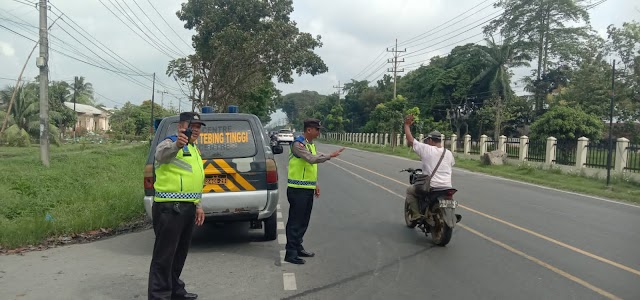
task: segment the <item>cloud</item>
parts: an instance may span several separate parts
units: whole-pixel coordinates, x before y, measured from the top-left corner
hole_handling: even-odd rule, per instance
[[[2,56],[13,57],[15,54],[15,49],[8,43],[1,41],[0,42],[0,56]]]
[[[291,17],[298,25],[301,31],[322,36],[323,47],[316,51],[327,64],[329,71],[322,75],[297,77],[292,85],[277,84],[284,94],[308,89],[327,95],[336,91],[333,87],[339,81],[343,84],[361,73],[356,79],[372,79],[383,74],[390,65],[381,65],[392,55],[384,51],[397,39],[400,43],[432,29],[438,33],[412,44],[402,44],[398,47],[410,51],[427,48],[414,57],[407,57],[405,65],[426,61],[434,55],[444,55],[456,46],[455,42],[480,32],[479,28],[457,37],[450,34],[439,39],[435,38],[489,15],[495,10],[490,5],[493,1],[471,0],[294,0],[294,11]],[[66,45],[51,37],[50,47],[74,56],[87,55],[86,60],[108,66],[98,55],[110,61],[118,68],[125,69],[122,64],[100,50],[108,48],[146,74],[156,73],[157,79],[172,87],[178,87],[165,73],[169,58],[143,40],[148,38],[130,24],[139,34],[133,32],[97,1],[54,1],[53,4],[68,16],[58,21],[50,33],[63,40]],[[50,53],[50,73],[52,80],[69,80],[76,76],[84,76],[101,96],[99,100],[108,106],[120,106],[127,101],[137,104],[151,97],[151,77],[118,75],[65,57],[55,52]],[[175,13],[186,0],[136,1],[167,37],[180,49],[188,54],[191,31],[185,29]],[[26,57],[33,46],[32,42],[0,28],[0,72],[0,76],[12,78],[17,77]],[[638,0],[606,1],[590,11],[592,26],[602,34],[608,25],[612,23],[619,27],[624,21],[639,20],[640,14],[636,9]],[[0,17],[38,27],[38,11],[18,1],[1,0]],[[118,1],[128,12],[135,11],[136,15],[132,16],[141,27],[144,22],[157,37],[174,48],[132,1]],[[32,39],[37,39],[37,30],[32,27],[22,28],[8,21],[0,20],[1,24],[19,32]],[[66,23],[81,27],[89,33],[81,32],[85,35],[98,39],[103,45],[93,45]],[[474,12],[438,28],[442,24],[477,5],[487,8],[480,12]],[[38,71],[32,58],[25,71],[25,78],[37,77]],[[112,6],[110,1],[104,1],[121,19],[127,19]],[[179,34],[180,39],[166,26],[165,21]],[[458,44],[479,41],[478,37],[463,41]],[[77,53],[64,49],[69,45],[76,47]],[[165,94],[165,104],[170,102],[172,96]],[[156,82],[156,91],[165,89]],[[148,2],[163,16],[163,21]],[[360,72],[373,63],[372,67],[366,72]],[[160,99],[162,94],[156,93],[156,99]],[[132,80],[139,81],[142,85],[134,84]],[[54,7],[51,13],[59,13]],[[86,46],[99,55],[93,54]],[[183,106],[191,106],[185,102]]]

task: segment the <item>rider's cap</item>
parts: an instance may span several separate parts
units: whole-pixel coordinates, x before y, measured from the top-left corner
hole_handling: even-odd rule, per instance
[[[200,120],[200,117],[198,113],[194,112],[184,112],[180,114],[180,122],[185,122],[189,121],[193,124],[197,123],[203,125],[201,126],[206,126],[206,124]]]
[[[439,131],[435,130],[431,132],[424,138],[428,138],[440,140],[442,139],[442,135]]]

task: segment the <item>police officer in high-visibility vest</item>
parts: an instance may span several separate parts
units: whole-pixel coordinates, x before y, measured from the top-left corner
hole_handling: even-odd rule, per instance
[[[156,167],[155,171],[156,179],[154,184],[155,194],[152,210],[153,226],[156,237],[150,269],[148,288],[148,299],[196,299],[198,295],[186,292],[184,283],[180,278],[190,245],[194,225],[202,225],[204,221],[204,214],[200,202],[204,181],[203,163],[198,149],[193,143],[199,136],[201,126],[205,126],[197,113],[189,112],[180,113],[178,128],[178,135],[169,136],[159,143],[155,153]],[[188,127],[192,132],[190,139],[184,134]]]
[[[344,149],[344,147],[328,155],[316,152],[316,150],[313,140],[319,136],[322,127],[320,121],[316,119],[306,119],[304,122],[304,131],[303,135],[296,138],[291,146],[289,157],[287,198],[290,205],[287,224],[286,225],[286,235],[287,239],[285,261],[296,264],[304,264],[305,260],[300,257],[313,257],[315,254],[304,249],[302,244],[304,235],[308,227],[313,204],[313,197],[320,197],[320,190],[317,181],[318,174],[317,165],[339,155]]]

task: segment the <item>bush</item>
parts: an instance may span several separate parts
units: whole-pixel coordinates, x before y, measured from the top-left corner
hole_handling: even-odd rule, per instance
[[[531,138],[535,140],[545,140],[552,135],[559,140],[570,141],[574,141],[583,136],[588,138],[593,141],[597,141],[601,138],[604,127],[604,123],[597,116],[586,113],[579,109],[566,106],[557,105],[539,117],[531,126]]]
[[[0,144],[5,144],[9,146],[22,147],[26,147],[30,146],[31,142],[29,134],[24,130],[20,128],[16,125],[13,125],[6,129],[2,136],[0,136]]]

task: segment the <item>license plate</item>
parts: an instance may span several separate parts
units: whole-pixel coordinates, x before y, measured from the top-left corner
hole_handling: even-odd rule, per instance
[[[439,207],[442,208],[455,208],[458,206],[458,202],[455,200],[439,200]]]
[[[208,185],[223,185],[227,183],[227,176],[225,175],[213,175],[213,177],[211,178],[205,178],[205,184]]]

